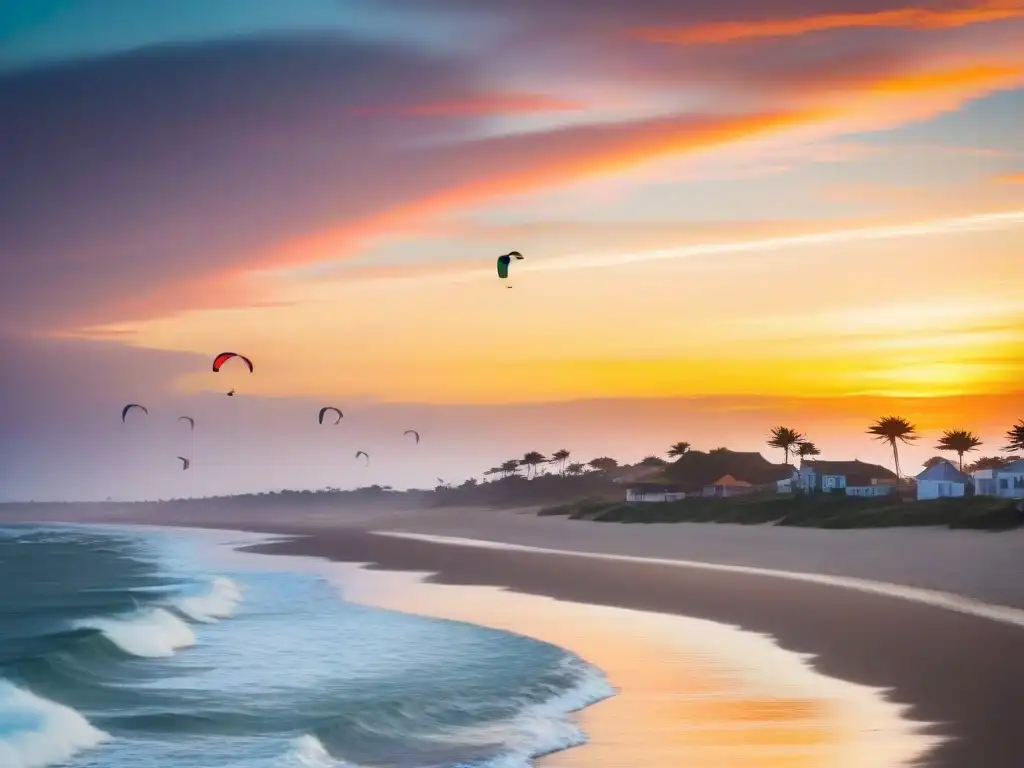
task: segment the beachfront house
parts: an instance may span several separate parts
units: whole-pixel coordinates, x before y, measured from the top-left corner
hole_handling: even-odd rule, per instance
[[[807,493],[823,492],[828,493],[844,493],[851,496],[876,496],[887,495],[894,492],[897,480],[895,473],[881,466],[859,461],[820,461],[804,460],[797,474],[797,485],[800,491]]]
[[[968,488],[973,484],[971,478],[956,468],[951,462],[945,460],[937,462],[926,468],[916,476],[917,486],[917,499],[921,500],[965,496]]]
[[[726,474],[712,482],[712,483],[702,488],[702,496],[730,497],[750,493],[757,488],[753,483],[746,481],[737,479],[730,474]]]
[[[1024,498],[1024,458],[999,469],[976,470],[971,474],[976,494],[1002,497],[1007,498]]]
[[[649,482],[642,482],[631,485],[626,488],[625,502],[631,503],[668,502],[680,500],[686,497],[685,492],[679,485]]]

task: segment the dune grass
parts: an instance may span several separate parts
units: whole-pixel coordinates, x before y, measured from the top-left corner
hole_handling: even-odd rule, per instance
[[[827,494],[812,494],[746,498],[694,498],[662,503],[634,503],[589,499],[542,509],[539,514],[543,516],[566,516],[574,520],[625,523],[666,523],[683,522],[726,523],[752,525],[760,524],[837,529],[934,526],[995,531],[1012,529],[1024,525],[1024,513],[1017,511],[1015,500],[988,497],[952,498],[923,501],[900,501],[890,498],[871,499]]]

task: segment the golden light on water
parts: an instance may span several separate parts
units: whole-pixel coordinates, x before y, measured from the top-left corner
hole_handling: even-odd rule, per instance
[[[921,725],[903,719],[903,707],[888,702],[879,690],[827,677],[813,670],[804,659],[779,647],[770,638],[710,621],[599,606],[577,604],[486,587],[441,585],[416,582],[417,575],[363,570],[354,580],[346,579],[346,598],[391,609],[474,623],[533,637],[571,650],[604,671],[618,694],[583,710],[577,718],[589,737],[586,745],[542,757],[537,764],[549,768],[666,768],[671,765],[692,768],[910,768],[941,740],[923,734]]]

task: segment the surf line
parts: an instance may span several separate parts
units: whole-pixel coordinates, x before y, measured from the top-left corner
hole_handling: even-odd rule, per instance
[[[860,592],[900,599],[1024,628],[1024,610],[1008,606],[988,603],[953,593],[860,578],[687,560],[681,560],[565,550],[455,537],[396,531],[373,531],[378,535],[456,546],[516,551],[586,558],[600,560],[689,568],[768,577],[838,587]]]

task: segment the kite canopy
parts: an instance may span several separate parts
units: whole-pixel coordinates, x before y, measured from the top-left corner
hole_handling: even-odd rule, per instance
[[[215,357],[212,366],[213,372],[219,372],[222,366],[229,360],[236,357],[243,361],[251,373],[254,369],[253,364],[249,358],[234,352],[222,352]]]
[[[122,422],[125,423],[127,415],[133,408],[139,409],[144,413],[148,415],[148,410],[145,406],[134,403],[130,403],[132,404],[125,405],[121,413]]]
[[[324,423],[325,414],[329,411],[336,413],[337,417],[334,423],[335,425],[339,424],[343,417],[343,414],[340,409],[332,406],[324,406],[319,411],[318,420],[321,425]]]
[[[369,464],[370,458],[368,454],[364,451],[357,451],[354,458],[358,459],[361,456],[365,457],[367,466]]]
[[[191,461],[187,458],[180,456],[176,457],[183,463],[182,470],[188,470],[190,467]]]
[[[186,416],[180,416],[177,421],[187,421],[190,425],[190,430],[194,430],[195,421],[192,417]]]
[[[509,267],[512,259],[521,260],[525,258],[517,251],[510,251],[509,253],[498,257],[496,265],[498,277],[501,279],[507,279]]]
[[[406,430],[403,434],[403,436],[412,435],[414,436],[416,444],[419,444],[420,440],[420,436],[418,431],[410,429],[411,430]]]

